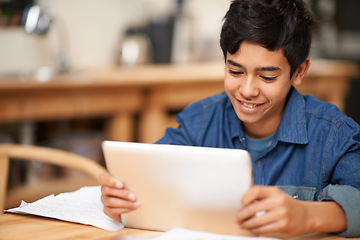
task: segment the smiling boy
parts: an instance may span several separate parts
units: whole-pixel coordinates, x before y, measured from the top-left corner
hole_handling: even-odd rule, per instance
[[[242,198],[240,211],[234,214],[240,226],[256,234],[280,233],[301,234],[312,232],[330,232],[345,236],[360,236],[360,209],[357,205],[360,201],[360,128],[354,121],[339,111],[334,105],[320,101],[311,96],[303,96],[293,86],[301,83],[305,76],[310,65],[309,53],[311,44],[311,26],[313,22],[312,15],[302,0],[236,0],[231,3],[222,28],[220,43],[225,59],[225,92],[202,100],[189,106],[177,116],[178,128],[169,128],[159,143],[226,148],[247,149],[252,156],[254,184]],[[99,177],[102,184],[102,199],[105,214],[120,221],[120,214],[135,210],[140,206],[134,194],[122,182],[106,174]]]
[[[241,43],[239,50],[233,54],[227,53],[226,59],[225,76],[225,88],[227,95],[230,99],[233,106],[238,117],[242,121],[246,136],[256,139],[264,138],[274,134],[280,123],[286,100],[288,94],[292,84],[300,84],[302,79],[306,73],[309,66],[309,60],[307,59],[300,65],[295,75],[290,80],[290,66],[282,51],[283,50],[269,51],[256,42],[245,40]]]

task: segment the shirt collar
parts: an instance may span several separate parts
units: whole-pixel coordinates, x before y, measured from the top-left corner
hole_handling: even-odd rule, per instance
[[[226,107],[228,111],[229,122],[230,134],[232,139],[237,138],[245,138],[245,136],[242,125],[242,122],[238,117],[229,98],[228,97],[228,102],[226,105]]]
[[[308,137],[306,125],[305,108],[305,101],[303,95],[301,94],[292,86],[288,94],[288,98],[282,117],[280,124],[275,134],[275,140],[292,143],[299,144],[304,144],[308,143]]]
[[[308,143],[306,124],[305,111],[305,101],[302,95],[292,86],[289,92],[287,101],[280,124],[274,136],[276,141],[280,141],[298,144],[304,144]],[[230,100],[229,99],[227,106],[226,106],[229,110],[230,129],[230,133],[232,138],[244,138],[245,136],[242,125],[242,123],[237,116],[235,110],[234,110]]]

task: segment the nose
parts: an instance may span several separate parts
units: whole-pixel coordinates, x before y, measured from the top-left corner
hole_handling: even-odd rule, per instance
[[[242,96],[246,99],[250,99],[259,95],[260,92],[259,87],[255,78],[256,77],[248,76],[242,79],[239,90]]]

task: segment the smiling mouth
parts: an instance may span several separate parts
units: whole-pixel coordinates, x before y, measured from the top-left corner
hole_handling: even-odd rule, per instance
[[[263,104],[257,104],[247,103],[240,101],[242,105],[248,108],[251,108],[252,109],[257,107],[258,106]]]

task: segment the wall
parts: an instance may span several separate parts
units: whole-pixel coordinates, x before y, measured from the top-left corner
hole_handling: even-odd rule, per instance
[[[166,0],[51,0],[39,0],[38,3],[54,17],[52,27],[46,36],[31,34],[25,34],[22,27],[4,29],[0,29],[0,71],[11,71],[28,70],[43,66],[54,66],[57,54],[60,50],[68,55],[73,68],[90,67],[101,67],[114,64],[117,45],[126,27],[132,24],[141,24],[152,17],[167,14],[173,10],[175,1]],[[215,58],[220,57],[220,51],[218,45],[218,40],[222,19],[228,7],[230,0],[187,0],[186,11],[191,16],[193,40],[196,46],[195,50],[198,59],[205,58]],[[211,52],[209,56],[202,57],[200,55]]]

